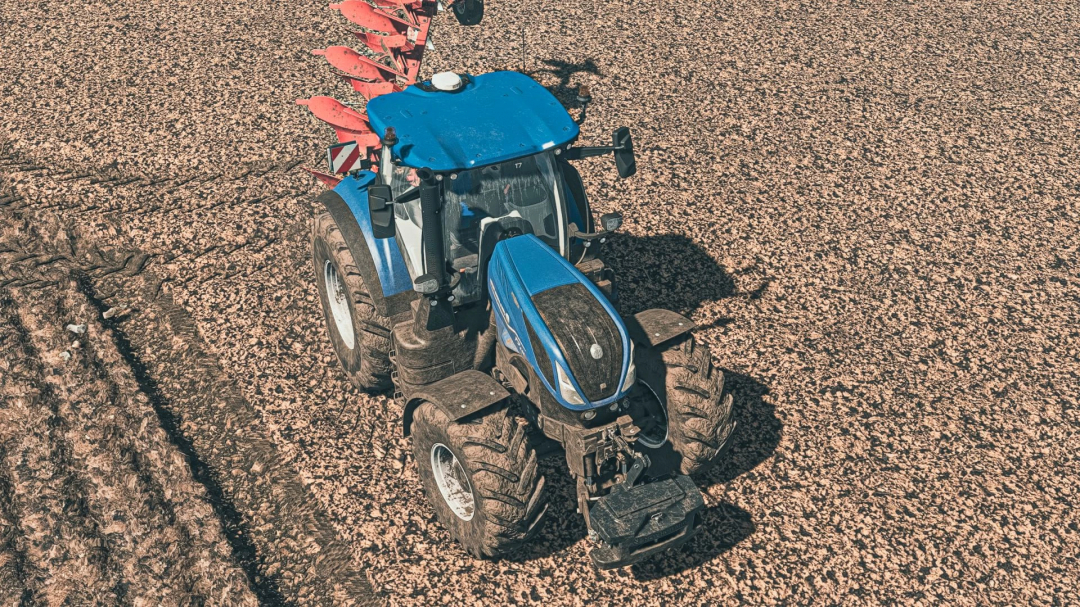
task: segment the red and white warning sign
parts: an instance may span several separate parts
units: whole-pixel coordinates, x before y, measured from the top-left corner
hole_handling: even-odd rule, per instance
[[[361,165],[363,148],[355,141],[335,145],[328,148],[327,156],[329,169],[332,174],[343,174],[363,168]]]

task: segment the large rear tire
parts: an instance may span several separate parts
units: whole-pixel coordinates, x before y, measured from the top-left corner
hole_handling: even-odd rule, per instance
[[[319,294],[330,338],[340,363],[353,384],[366,391],[373,392],[383,391],[391,387],[390,338],[390,320],[376,310],[353,256],[336,222],[328,211],[321,209],[314,215],[312,237],[312,254]]]
[[[724,378],[722,372],[714,368],[708,347],[696,343],[692,336],[688,335],[673,342],[662,344],[656,349],[640,348],[637,357],[638,378],[651,392],[649,396],[658,399],[666,412],[666,437],[674,451],[679,455],[679,471],[684,474],[695,474],[705,471],[720,460],[730,444],[734,428],[731,394],[723,396]],[[664,437],[665,432],[653,432],[656,438]]]
[[[415,410],[411,430],[414,455],[425,492],[440,521],[471,555],[478,557],[497,557],[509,553],[535,534],[546,511],[545,481],[537,466],[537,457],[527,438],[527,422],[504,409],[496,409],[465,422],[453,422],[434,404],[425,401]]]

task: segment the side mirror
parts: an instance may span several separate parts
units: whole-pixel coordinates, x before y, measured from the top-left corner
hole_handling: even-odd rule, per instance
[[[636,173],[636,163],[630,130],[628,127],[621,127],[614,132],[613,141],[615,159],[618,173],[621,178],[628,178]]]
[[[395,236],[394,215],[392,203],[392,192],[389,185],[381,184],[372,184],[367,189],[373,236],[377,239],[391,238]]]

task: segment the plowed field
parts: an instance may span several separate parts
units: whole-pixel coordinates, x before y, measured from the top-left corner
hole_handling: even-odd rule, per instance
[[[662,306],[688,314],[728,377],[740,430],[729,461],[699,481],[709,506],[701,534],[685,548],[624,570],[598,572],[588,563],[585,530],[559,457],[544,460],[552,504],[539,541],[508,561],[474,561],[451,542],[422,498],[396,401],[357,392],[340,372],[327,339],[308,255],[310,203],[322,188],[297,167],[318,165],[332,133],[292,101],[321,93],[363,104],[309,49],[354,42],[344,21],[324,4],[294,0],[271,3],[0,1],[0,605],[17,604],[669,604],[1078,604],[1080,537],[1074,505],[1080,496],[1080,257],[1080,5],[1074,2],[489,2],[483,26],[463,29],[447,14],[438,17],[425,71],[526,70],[576,112],[575,87],[590,84],[594,97],[581,141],[602,145],[617,126],[632,126],[640,173],[620,182],[608,158],[580,162],[595,213],[621,210],[627,221],[611,252],[627,312]]]

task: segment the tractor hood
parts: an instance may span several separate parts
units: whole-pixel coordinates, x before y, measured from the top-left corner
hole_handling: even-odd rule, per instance
[[[496,72],[477,76],[469,76],[459,91],[426,90],[419,86],[411,86],[400,92],[378,96],[368,102],[366,109],[372,128],[381,136],[389,126],[394,128],[399,139],[392,149],[403,165],[416,168],[426,167],[438,172],[469,169],[529,155],[570,142],[580,133],[578,126],[555,97],[538,83],[527,76],[514,72]]]
[[[631,367],[631,346],[627,331],[621,319],[603,293],[571,264],[533,235],[529,234],[501,241],[495,247],[487,270],[488,286],[495,311],[500,341],[510,349],[526,357],[554,397],[565,407],[578,410],[604,406],[620,398],[629,386],[624,386]]]

